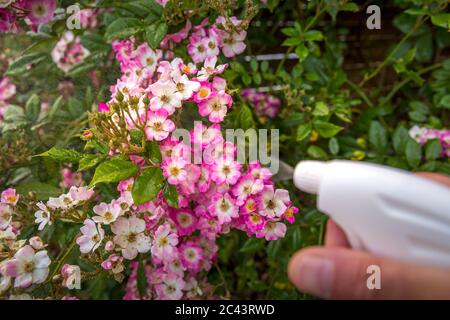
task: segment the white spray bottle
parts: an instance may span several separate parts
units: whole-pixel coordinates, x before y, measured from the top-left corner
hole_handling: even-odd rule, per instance
[[[329,162],[305,161],[298,164],[294,172],[294,183],[300,190],[317,195],[317,207],[332,218],[345,232],[353,248],[367,251],[373,254],[407,262],[444,267],[450,267],[450,189],[437,183],[404,171],[373,164],[338,160]]]

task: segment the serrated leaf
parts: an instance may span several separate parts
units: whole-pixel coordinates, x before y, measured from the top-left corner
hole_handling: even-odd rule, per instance
[[[145,33],[146,39],[151,48],[156,49],[159,47],[160,43],[166,35],[168,28],[167,24],[163,21],[158,21],[145,28]]]
[[[178,208],[178,192],[176,186],[172,185],[171,185],[167,183],[164,187],[163,190],[163,195],[167,202],[171,207]]]
[[[48,53],[33,53],[31,54],[23,55],[21,56],[9,65],[6,75],[17,75],[27,70],[27,66],[30,64],[37,64],[42,61],[48,57]]]
[[[43,153],[36,155],[38,157],[49,157],[55,160],[63,162],[67,162],[76,163],[80,161],[83,156],[82,154],[75,150],[56,148],[58,147],[52,147],[51,149]]]
[[[157,142],[153,141],[147,141],[145,145],[149,160],[154,163],[157,164],[157,163],[161,163],[162,159],[162,157],[159,145]]]
[[[118,18],[111,23],[107,28],[105,34],[105,38],[108,42],[114,40],[119,40],[131,37],[132,36],[142,30],[143,30],[143,26],[139,19],[135,18]]]
[[[25,109],[25,114],[27,118],[30,122],[34,122],[38,119],[41,109],[41,102],[39,96],[33,94],[27,101]]]
[[[85,155],[79,162],[78,172],[79,171],[83,171],[91,168],[96,166],[97,165],[105,159],[105,157],[104,155],[100,155],[88,154],[89,155]]]
[[[112,47],[107,43],[106,43],[104,39],[100,34],[96,33],[92,33],[88,34],[85,34],[80,37],[81,43],[83,46],[91,52],[105,51],[109,51]]]
[[[134,201],[136,205],[142,204],[149,201],[153,199],[157,196],[159,191],[163,188],[164,179],[163,174],[161,169],[156,167],[150,167],[152,168],[145,169],[137,178],[133,185],[132,196]]]
[[[99,183],[109,183],[118,182],[122,180],[128,179],[136,174],[138,170],[138,166],[133,162],[116,158],[102,163],[98,166],[94,174],[94,176],[89,186],[93,186]]]

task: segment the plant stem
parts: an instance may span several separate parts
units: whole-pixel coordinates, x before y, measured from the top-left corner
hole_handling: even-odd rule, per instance
[[[405,41],[409,39],[412,35],[428,18],[428,17],[423,18],[421,15],[417,20],[415,25],[397,44],[382,63],[369,75],[364,77],[364,79],[360,82],[359,86],[362,87],[370,80],[376,76],[387,64],[392,58],[399,48],[403,45]]]
[[[388,95],[381,99],[380,98],[380,103],[383,104],[391,100],[394,95],[405,85],[410,81],[413,79],[409,77],[400,82],[395,86],[393,88],[389,93]],[[432,65],[418,71],[417,74],[420,75],[432,71],[441,67],[443,63],[439,63]]]
[[[51,275],[47,281],[52,281],[53,278],[58,272],[70,253],[71,253],[74,248],[76,244],[76,240],[78,236],[78,232],[71,241],[71,243],[67,249],[63,254],[61,258],[59,259],[57,264]]]
[[[373,107],[374,105],[364,92],[358,85],[347,79],[345,82],[360,96],[369,107]]]

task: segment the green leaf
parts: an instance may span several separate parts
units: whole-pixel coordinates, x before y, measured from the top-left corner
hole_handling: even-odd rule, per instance
[[[254,59],[253,58],[250,62],[250,66],[252,70],[252,71],[256,72],[258,69],[258,62]]]
[[[414,140],[410,138],[407,142],[405,151],[406,159],[409,165],[414,168],[417,168],[421,161],[422,157],[422,150],[420,145]]]
[[[315,116],[319,116],[317,117],[323,116],[327,116],[329,113],[329,109],[327,105],[324,102],[320,101],[318,102],[316,102],[315,107],[312,113]]]
[[[302,141],[307,138],[310,134],[312,130],[312,126],[311,123],[304,123],[299,126],[297,130],[297,136],[296,140],[298,141]]]
[[[147,283],[147,279],[144,265],[142,260],[140,260],[138,265],[137,276],[137,285],[139,293],[141,298],[145,296],[146,295]]]
[[[143,26],[139,19],[135,18],[118,18],[111,23],[107,28],[105,34],[105,38],[107,41],[118,40],[128,38],[134,35],[143,29]]]
[[[317,30],[311,30],[304,33],[304,39],[307,41],[322,41],[324,38],[323,33]]]
[[[298,55],[299,59],[301,62],[305,60],[309,55],[309,51],[307,47],[303,44],[299,44],[301,45],[298,45],[295,51],[296,54]]]
[[[334,136],[342,130],[344,128],[325,121],[316,120],[313,124],[319,135],[325,138],[330,138]]]
[[[167,24],[164,22],[158,21],[145,28],[145,33],[146,39],[151,48],[155,49],[158,48],[160,43],[166,35],[168,28]]]
[[[0,124],[0,129],[1,127],[3,134],[9,131],[13,131],[19,129],[29,127],[29,122],[26,117],[22,108],[18,106],[12,105],[8,105],[4,110],[3,119],[4,123]]]
[[[433,36],[432,38],[429,33],[425,33],[418,38],[416,44],[416,52],[415,56],[418,61],[421,62],[426,62],[430,61],[433,56],[434,52]]]
[[[266,251],[269,257],[273,259],[275,259],[277,258],[282,246],[282,241],[270,241],[267,246]]]
[[[132,196],[134,201],[136,205],[142,204],[151,200],[155,198],[163,186],[164,180],[163,174],[161,169],[156,167],[150,167],[152,168],[145,169],[137,178],[133,185]]]
[[[369,142],[373,147],[374,149],[380,153],[382,153],[386,150],[388,138],[386,129],[377,121],[372,121],[369,130]]]
[[[420,15],[424,15],[428,14],[428,10],[420,8],[412,8],[407,10],[404,12],[410,15],[418,16]]]
[[[432,24],[443,28],[450,29],[450,13],[444,13],[446,14],[441,14],[432,16],[431,19]]]
[[[448,94],[444,96],[440,99],[439,103],[439,107],[444,107],[442,108],[450,109],[450,94]]]
[[[285,39],[283,43],[282,42],[282,46],[297,46],[301,44],[302,42],[302,40],[298,37],[291,37],[293,38],[289,38]]]
[[[407,140],[410,138],[408,130],[404,127],[402,127],[402,126],[397,128],[394,132],[393,137],[393,142],[394,150],[395,150],[397,154],[402,154],[402,156],[405,152]]]
[[[425,122],[427,119],[427,115],[424,114],[417,111],[410,111],[408,114],[411,120],[415,121],[416,122]]]
[[[149,160],[155,164],[160,163],[161,163],[162,159],[162,157],[159,145],[157,142],[153,141],[147,141],[145,145]]]
[[[292,248],[293,250],[297,250],[300,248],[301,244],[301,231],[300,227],[296,227],[292,232]]]
[[[254,253],[260,250],[264,247],[264,240],[259,238],[250,238],[246,240],[246,241],[239,251],[245,253]]]
[[[17,75],[26,71],[29,64],[33,64],[34,65],[39,63],[46,59],[49,55],[46,53],[34,53],[30,54],[20,56],[17,60],[16,60],[10,64],[7,70],[6,75]]]
[[[130,132],[130,138],[132,143],[136,145],[141,146],[142,143],[143,133],[141,130],[137,129],[131,129]]]
[[[432,139],[432,140],[427,141],[425,148],[425,156],[428,161],[433,160],[435,160],[440,157],[442,150],[442,146],[440,140],[436,139]]]
[[[90,182],[90,186],[93,186],[99,183],[109,183],[118,182],[134,176],[138,170],[138,166],[134,163],[130,161],[115,158],[108,161],[101,163],[97,168],[94,174],[92,181]]]
[[[37,155],[35,156],[44,157],[49,157],[55,160],[63,162],[67,162],[76,163],[80,161],[83,156],[82,154],[75,150],[63,149],[55,147],[52,147],[51,149],[43,153]]]
[[[79,171],[83,171],[91,168],[94,167],[104,160],[106,158],[105,155],[101,155],[87,154],[89,155],[85,155],[79,162],[78,172]]]
[[[48,114],[49,119],[52,119],[57,115],[64,103],[64,99],[63,96],[59,96],[55,101],[50,109],[49,113]]]
[[[307,150],[307,154],[311,157],[315,159],[326,160],[328,157],[326,152],[321,148],[315,145],[311,145]]]
[[[90,62],[86,60],[72,66],[68,71],[67,74],[68,77],[76,78],[84,75],[90,71],[98,66],[98,62]]]
[[[329,140],[329,144],[328,146],[331,154],[333,155],[337,155],[339,152],[339,144],[338,140],[334,137]]]
[[[340,7],[341,12],[342,11],[349,11],[356,12],[360,9],[359,8],[357,4],[353,2],[352,2],[344,4],[342,7]]]
[[[109,51],[112,47],[107,43],[106,43],[104,39],[100,34],[96,33],[88,33],[90,34],[85,34],[80,37],[81,42],[83,46],[91,52],[105,51]]]
[[[22,195],[26,195],[30,192],[34,192],[36,195],[37,200],[43,201],[44,200],[48,200],[49,197],[55,197],[59,196],[62,192],[60,188],[44,183],[38,181],[34,181],[32,182],[28,182],[20,185],[16,188],[18,193]]]
[[[26,104],[25,110],[25,114],[29,121],[32,122],[36,122],[39,116],[41,109],[41,102],[39,96],[33,94],[28,100]]]
[[[236,122],[235,127],[237,128],[241,128],[245,130],[252,128],[256,125],[254,121],[252,112],[250,108],[245,104],[243,104],[241,108],[238,112],[236,119]]]
[[[178,208],[178,193],[176,187],[176,186],[166,183],[163,189],[163,195],[167,202],[171,207]]]

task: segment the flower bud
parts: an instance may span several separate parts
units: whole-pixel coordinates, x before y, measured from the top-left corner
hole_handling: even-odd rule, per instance
[[[35,236],[29,239],[29,241],[30,245],[36,250],[40,250],[46,247],[43,242],[41,238],[39,236]]]
[[[105,250],[110,251],[112,251],[114,248],[114,243],[112,241],[108,241],[105,245]]]

